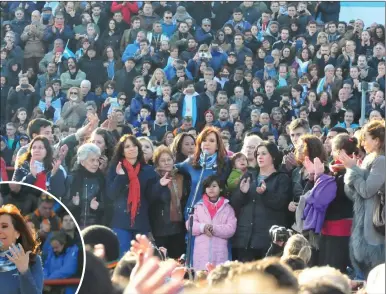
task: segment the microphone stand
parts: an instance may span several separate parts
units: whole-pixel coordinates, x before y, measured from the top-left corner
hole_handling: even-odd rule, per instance
[[[190,206],[188,209],[188,218],[189,222],[188,233],[187,247],[186,264],[188,268],[192,267],[192,253],[193,255],[192,248],[192,233],[193,221],[194,209],[195,201],[197,197],[205,169],[206,169],[206,162],[207,156],[205,153],[204,162],[200,175],[199,180],[196,186],[195,192]],[[193,279],[192,274],[189,270],[189,276],[191,280]]]

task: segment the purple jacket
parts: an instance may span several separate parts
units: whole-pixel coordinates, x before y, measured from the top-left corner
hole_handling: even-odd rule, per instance
[[[228,200],[226,199],[223,205],[217,212],[212,220],[209,213],[202,200],[196,204],[193,219],[193,225],[192,232],[195,239],[193,257],[193,266],[195,270],[206,270],[206,263],[213,263],[215,266],[225,262],[228,260],[228,240],[235,234],[237,221],[233,208],[230,205]],[[205,224],[212,224],[214,231],[213,236],[209,237],[203,233]],[[187,230],[188,228],[189,219],[186,223]]]
[[[310,196],[306,200],[306,204],[303,213],[303,230],[312,230],[316,233],[320,233],[324,222],[326,211],[329,205],[334,199],[336,197],[337,187],[334,177],[322,174],[317,180],[312,190]]]

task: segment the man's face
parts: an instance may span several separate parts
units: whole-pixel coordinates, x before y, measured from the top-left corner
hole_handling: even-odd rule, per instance
[[[53,142],[53,138],[52,127],[50,126],[46,126],[48,127],[41,127],[40,130],[39,135],[46,137],[49,141],[51,143]]]
[[[317,28],[316,25],[317,24],[309,24],[308,29],[309,34],[313,34],[315,33]]]
[[[133,29],[137,29],[140,28],[140,20],[135,20],[134,22],[133,20],[132,27]]]
[[[181,25],[180,23],[179,30],[181,33],[186,33],[188,32],[188,28],[187,24],[183,23]]]
[[[335,34],[337,29],[335,24],[329,24],[329,28],[328,26],[329,32],[331,34]]]
[[[6,33],[5,38],[4,38],[6,42],[9,42],[14,43],[15,38],[14,34],[10,33]]]
[[[70,69],[74,69],[75,67],[75,63],[73,59],[69,59],[68,62],[68,68]]]
[[[274,88],[272,84],[273,83],[266,83],[265,86],[265,92],[268,94],[272,94],[274,92]]]
[[[56,65],[53,63],[49,63],[47,66],[47,70],[48,74],[54,74],[56,71]]]
[[[150,4],[145,4],[143,7],[143,11],[145,15],[152,15],[153,11],[152,5]]]
[[[211,81],[207,82],[207,90],[211,92],[215,92],[217,88],[217,82],[215,81]]]
[[[258,112],[253,111],[252,110],[251,115],[250,119],[251,117],[251,121],[254,125],[255,124],[259,121],[260,117]]]
[[[226,121],[228,118],[228,111],[225,109],[221,109],[219,113],[219,119],[223,121]]]
[[[378,58],[383,56],[384,54],[384,50],[385,50],[383,46],[381,45],[377,45],[375,46],[373,51],[374,51],[375,56],[379,57]]]
[[[196,47],[196,43],[194,39],[189,39],[188,44],[188,48],[192,49]]]
[[[191,84],[186,87],[186,92],[190,94],[193,94],[195,91],[194,85]]]
[[[344,34],[346,30],[346,29],[345,25],[341,23],[342,24],[338,24],[338,31],[340,34]]]
[[[339,90],[338,97],[341,102],[345,102],[347,99],[347,92],[346,90],[342,88],[342,89]]]
[[[270,19],[270,14],[266,13],[263,13],[262,16],[262,22],[265,23],[269,21]]]
[[[229,109],[229,112],[230,116],[234,117],[232,118],[237,118],[239,115],[239,110],[237,106],[238,105],[232,104]]]
[[[344,120],[347,124],[351,124],[353,122],[354,118],[354,114],[352,112],[346,111],[344,116]]]
[[[241,12],[235,12],[234,14],[233,12],[233,17],[234,21],[238,22],[241,21],[243,16]]]
[[[205,32],[209,32],[211,29],[211,24],[207,23],[203,24],[202,23],[202,28]]]
[[[288,39],[289,35],[289,34],[288,30],[284,30],[284,28],[281,32],[281,39],[285,41],[286,40]]]
[[[300,127],[293,130],[290,130],[290,135],[292,143],[296,147],[299,140],[299,139],[302,135],[306,134],[306,130],[302,127]]]
[[[234,38],[234,42],[236,46],[241,46],[243,43],[243,38],[240,36],[235,36]]]
[[[116,22],[121,23],[123,19],[122,14],[123,13],[118,12],[114,13],[114,14],[113,18]]]
[[[24,12],[20,10],[18,10],[15,12],[15,16],[17,20],[22,20],[24,17]]]
[[[379,105],[381,105],[383,103],[384,99],[384,95],[382,91],[377,91],[374,98],[374,102]]]
[[[149,114],[149,111],[146,109],[141,109],[140,112],[140,116],[143,118],[147,118]]]
[[[269,123],[269,115],[266,113],[262,113],[260,116],[259,121],[261,125],[268,125]]]
[[[81,91],[82,95],[85,95],[83,96],[87,95],[90,89],[88,86],[89,85],[83,84],[81,82]]]
[[[236,133],[240,133],[244,131],[244,124],[240,122],[236,122],[234,126],[234,130]]]
[[[16,128],[12,126],[6,126],[6,130],[7,136],[12,136],[12,137],[14,136],[16,132]]]
[[[137,43],[140,43],[143,39],[144,41],[145,37],[143,33],[144,32],[138,32],[137,35],[136,39]]]
[[[328,69],[325,73],[326,77],[328,77],[332,78],[334,75],[335,70],[333,69]]]
[[[347,93],[350,94],[352,93],[352,88],[350,84],[343,84],[343,89],[346,90]]]
[[[270,27],[271,32],[274,33],[278,32],[279,28],[277,24],[272,24]]]
[[[40,14],[41,13],[37,12],[34,11],[31,15],[31,22],[39,22],[40,20]]]
[[[288,16],[293,17],[296,15],[296,8],[294,7],[288,7]]]
[[[233,55],[229,55],[227,59],[229,64],[234,64],[237,60],[236,56]]]
[[[250,66],[254,65],[253,64],[253,60],[252,57],[248,56],[247,57],[246,55],[245,60],[244,62],[247,67]]]
[[[243,71],[239,70],[236,70],[234,75],[234,79],[237,81],[238,81],[242,80],[243,76]]]
[[[162,124],[166,122],[166,117],[164,112],[157,112],[156,115],[156,120],[158,124]]]
[[[40,215],[44,217],[45,218],[49,218],[53,210],[54,203],[52,202],[43,201],[39,206],[39,211]]]
[[[335,136],[337,136],[338,133],[334,131],[329,131],[326,138],[325,142],[325,146],[326,144],[328,148],[330,151],[332,148],[332,141]]]
[[[73,231],[75,228],[75,224],[71,216],[69,215],[65,215],[63,218],[62,223],[62,227],[64,231]]]
[[[162,32],[162,28],[161,24],[157,23],[153,25],[153,28],[154,32],[158,34]]]
[[[147,42],[140,42],[140,50],[148,50],[148,46]]]
[[[82,23],[85,24],[91,23],[91,17],[88,13],[84,13],[86,14],[83,14],[82,19]]]
[[[236,98],[240,98],[240,99],[244,97],[244,92],[243,88],[239,87],[236,87],[234,91],[235,92],[235,96]]]
[[[165,14],[163,19],[165,24],[172,24],[172,14],[170,13],[166,13],[168,14]]]
[[[220,105],[225,105],[227,102],[227,96],[222,94],[219,94],[217,97],[217,103]]]
[[[96,7],[92,8],[92,14],[95,16],[100,16],[101,12],[101,8],[99,7]]]
[[[245,31],[244,37],[246,41],[251,41],[253,38],[252,32],[248,32],[250,31],[246,32]]]
[[[346,41],[346,47],[345,45],[346,51],[347,53],[351,53],[355,50],[355,46],[353,42],[352,41],[348,41],[347,43]]]
[[[359,56],[358,59],[358,67],[361,68],[365,68],[367,66],[367,62],[365,56]]]
[[[350,67],[350,77],[353,79],[357,79],[359,75],[359,71],[358,70],[356,67],[352,67],[351,69]]]
[[[174,115],[175,114],[177,113],[178,109],[178,104],[176,103],[171,104],[168,108],[169,112]]]

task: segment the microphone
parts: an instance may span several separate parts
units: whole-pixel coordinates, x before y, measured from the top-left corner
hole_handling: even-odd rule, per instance
[[[208,160],[209,155],[208,151],[203,151],[204,157],[204,162],[206,162],[207,158]]]

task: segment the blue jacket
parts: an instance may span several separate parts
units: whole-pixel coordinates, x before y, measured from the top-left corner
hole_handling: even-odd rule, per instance
[[[185,176],[190,177],[191,181],[191,188],[190,192],[185,208],[184,215],[186,221],[188,218],[188,214],[187,210],[192,204],[195,191],[196,187],[198,184],[199,179],[202,168],[197,169],[192,166],[190,157],[183,162],[176,164],[175,166],[178,170],[181,173]],[[218,174],[218,170],[216,166],[211,168],[206,168],[203,173],[203,177],[198,190],[198,194],[193,204],[195,204],[202,199],[203,191],[203,181],[211,175]],[[230,173],[231,169],[230,162],[227,157],[225,163],[225,168],[221,170],[221,176],[220,174],[221,181],[225,184],[226,181]]]
[[[170,38],[173,35],[177,28],[176,24],[173,24],[175,23],[169,25],[164,23],[163,21],[161,24],[162,28],[162,32]]]
[[[214,51],[212,50],[211,52],[212,58],[210,62],[212,68],[214,69],[215,73],[221,70],[222,67],[226,64],[228,55],[224,52]]]
[[[78,255],[79,249],[77,245],[73,245],[66,248],[64,252],[63,252],[58,256],[56,256],[51,247],[46,260],[44,264],[44,271],[43,269],[45,279],[64,279],[69,278],[75,275],[77,270],[78,262]]]
[[[130,212],[127,211],[127,203],[129,182],[127,172],[124,167],[125,175],[117,175],[116,170],[116,164],[113,164],[109,170],[108,169],[106,184],[106,194],[113,202],[113,217],[110,227],[115,228],[143,233],[147,233],[151,231],[149,219],[149,206],[153,199],[152,187],[156,178],[156,174],[153,167],[146,165],[142,166],[138,176],[139,178],[141,194],[140,197],[140,205],[138,209],[134,224],[135,225],[131,226],[131,217]],[[110,192],[114,190],[114,194]]]
[[[199,28],[197,28],[195,36],[196,41],[201,45],[201,44],[205,44],[210,45],[211,40],[213,40],[215,35],[215,31],[214,33],[211,29],[209,32],[205,32],[200,26]]]
[[[8,272],[0,272],[0,277],[1,293],[12,294],[41,294],[43,290],[43,270],[41,258],[38,254],[36,257],[36,261],[29,269],[25,274],[21,275],[17,270],[13,270]]]
[[[163,70],[164,71],[168,81],[169,81],[175,77],[176,75],[176,71],[174,67],[170,64],[171,65],[167,65]],[[193,80],[193,77],[191,73],[186,69],[185,70],[186,76],[189,80]]]
[[[44,31],[43,40],[44,41],[49,44],[49,50],[53,50],[53,46],[54,40],[58,39],[62,39],[64,44],[66,44],[68,40],[73,38],[75,34],[74,33],[72,29],[67,25],[65,25],[63,30],[61,33],[57,28],[56,33],[53,33],[52,28],[52,26],[47,26]]]
[[[154,101],[150,98],[146,97],[144,98],[138,94],[136,94],[136,96],[131,100],[130,111],[130,121],[133,122],[136,120],[137,120],[137,116],[144,105],[146,105],[151,109],[149,110],[154,111]]]
[[[122,62],[126,62],[127,59],[131,57],[134,57],[135,54],[139,48],[139,44],[136,41],[132,44],[130,44],[126,47],[124,52],[122,56]]]

